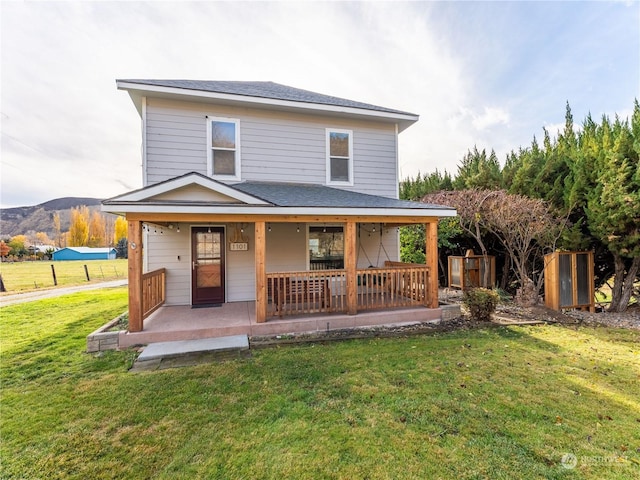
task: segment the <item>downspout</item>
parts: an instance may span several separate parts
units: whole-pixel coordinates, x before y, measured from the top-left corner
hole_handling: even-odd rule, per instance
[[[147,97],[143,95],[142,100],[141,127],[142,132],[141,155],[142,157],[143,187],[148,186],[148,174],[147,169],[148,165],[147,158]],[[147,254],[142,254],[142,272],[149,272],[148,265],[149,259]],[[149,232],[143,229],[142,234],[142,245],[148,245],[149,239]]]
[[[147,98],[145,95],[142,99],[141,126],[142,134],[141,154],[142,158],[142,165],[143,179],[142,177],[143,187],[145,187],[148,185],[147,160]]]
[[[396,122],[395,127],[395,142],[394,146],[395,150],[396,177],[396,191],[395,198],[399,200],[399,180],[400,174],[399,157],[398,138],[399,136],[398,125]]]
[[[395,198],[399,200],[399,180],[400,176],[399,153],[398,142],[399,132],[398,123],[395,123],[395,145],[394,143],[395,151],[396,177],[396,193]],[[395,229],[396,243],[396,258],[399,262],[401,259],[401,252],[400,237],[399,228]]]

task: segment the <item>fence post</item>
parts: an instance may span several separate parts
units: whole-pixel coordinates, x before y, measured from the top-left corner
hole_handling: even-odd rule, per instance
[[[88,282],[90,282],[90,278],[87,266],[85,263],[84,267],[86,278]]]
[[[52,274],[53,278],[54,286],[57,286],[57,279],[54,266],[52,263],[51,265]]]
[[[1,273],[0,275],[0,292],[6,292],[6,290],[2,277]]]

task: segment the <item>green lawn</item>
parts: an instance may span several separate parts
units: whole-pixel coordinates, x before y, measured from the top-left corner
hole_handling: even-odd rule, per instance
[[[91,283],[113,280],[126,279],[128,272],[126,259],[112,260],[70,261],[55,261],[0,262],[0,269],[7,294],[16,293],[42,288],[51,288],[55,287],[51,266],[54,265],[58,286],[70,286],[88,284],[84,268],[86,264]]]
[[[250,359],[171,370],[133,374],[126,372],[133,359],[132,352],[83,353],[86,335],[127,308],[124,288],[83,293],[0,309],[2,402],[0,420],[0,478],[263,479],[583,479],[632,479],[640,475],[640,332],[599,328],[566,328],[558,326],[501,327],[417,337],[363,340],[257,350]],[[560,461],[565,453],[577,456],[577,467],[567,470]]]

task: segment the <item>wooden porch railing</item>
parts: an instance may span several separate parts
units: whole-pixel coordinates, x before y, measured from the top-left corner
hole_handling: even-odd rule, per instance
[[[347,312],[346,271],[337,269],[290,272],[267,273],[267,316],[276,316],[342,312]],[[357,281],[357,310],[368,310],[428,305],[429,266],[396,262],[385,262],[385,268],[369,268],[356,271]]]
[[[143,274],[142,277],[142,305],[143,319],[146,318],[165,302],[166,290],[165,286],[166,272],[164,268],[162,268],[157,270]]]
[[[324,313],[346,311],[346,272],[342,270],[316,270],[311,271],[267,273],[267,316],[297,315],[315,313]]]
[[[417,264],[404,264],[399,262],[385,262],[386,268],[371,268],[357,271],[358,279],[358,310],[367,310],[428,305],[428,295],[429,267]],[[395,265],[386,265],[391,263]]]

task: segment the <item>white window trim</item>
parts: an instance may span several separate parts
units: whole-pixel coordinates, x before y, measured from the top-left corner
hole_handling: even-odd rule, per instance
[[[224,181],[241,181],[241,158],[240,135],[240,120],[231,118],[211,116],[206,116],[206,130],[207,166],[207,175],[214,179]],[[235,154],[235,175],[214,175],[213,170],[213,156],[211,123],[215,121],[231,123],[235,123]]]
[[[349,130],[334,128],[326,128],[325,138],[326,137],[326,185],[350,186],[354,186],[353,166],[354,162],[353,141],[353,131]],[[331,181],[331,166],[330,143],[330,133],[345,133],[349,135],[349,146],[348,169],[349,181],[346,182],[342,181]]]

